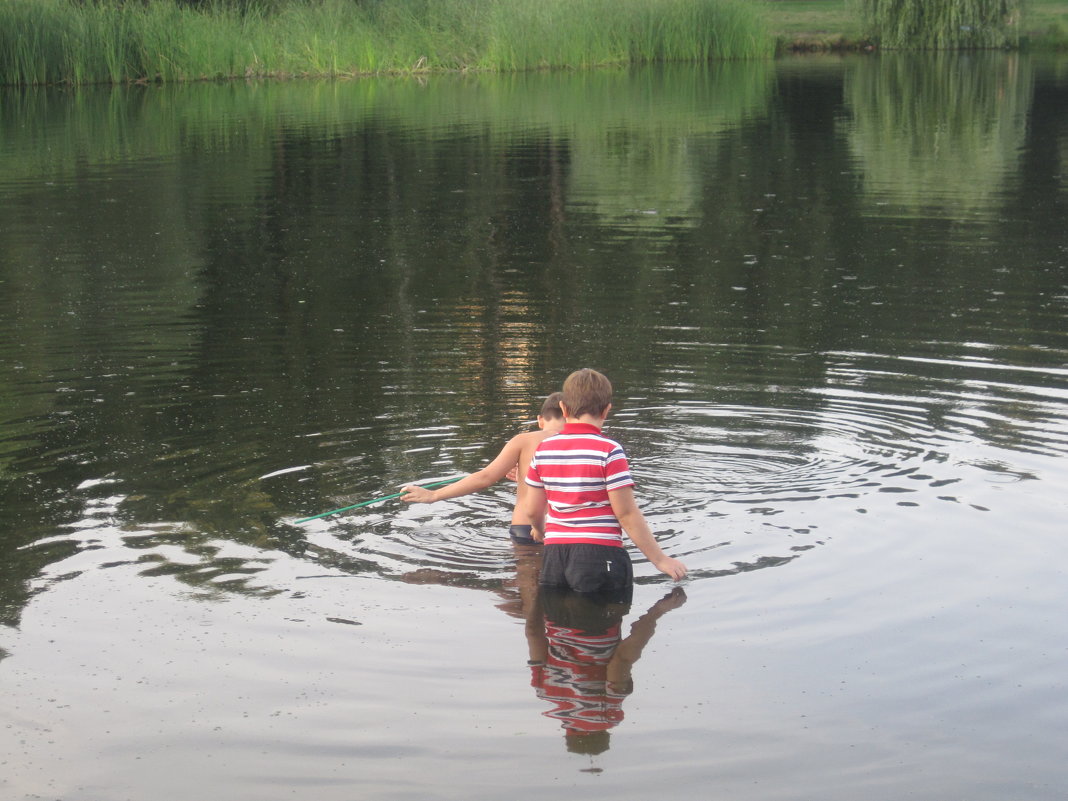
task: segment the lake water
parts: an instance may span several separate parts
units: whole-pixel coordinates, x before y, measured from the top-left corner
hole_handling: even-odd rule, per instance
[[[1068,61],[1001,54],[959,56],[824,58],[633,71],[0,92],[0,797],[13,800],[360,799],[646,798],[1027,800],[1061,798],[1068,783],[1068,581]],[[595,732],[576,731],[557,666],[527,666],[546,647],[546,625],[531,586],[537,560],[507,542],[511,486],[428,507],[385,501],[303,524],[299,519],[477,469],[531,422],[543,397],[579,366],[597,367],[613,379],[617,400],[606,430],[629,451],[640,504],[666,550],[692,569],[678,589],[635,554],[635,602],[617,623],[634,690],[588,690]]]

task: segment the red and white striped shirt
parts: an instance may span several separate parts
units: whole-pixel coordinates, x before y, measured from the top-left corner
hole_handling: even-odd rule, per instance
[[[622,528],[612,509],[608,491],[634,485],[626,456],[620,444],[603,436],[595,425],[582,423],[567,423],[560,433],[545,439],[538,447],[531,461],[526,478],[527,485],[544,489],[548,503],[544,544],[584,543],[622,546]]]
[[[560,721],[565,729],[576,732],[608,731],[624,719],[622,704],[630,690],[620,692],[607,681],[607,667],[621,641],[621,626],[617,623],[602,635],[574,628],[564,627],[546,618],[546,634],[549,646],[545,665],[533,666],[532,683],[538,695],[555,706],[542,714]]]

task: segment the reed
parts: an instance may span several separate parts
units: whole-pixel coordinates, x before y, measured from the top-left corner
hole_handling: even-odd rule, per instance
[[[514,71],[541,68],[576,68],[607,64],[770,57],[775,46],[758,8],[741,0],[402,0],[369,3],[352,0],[251,0],[236,4],[216,0],[193,7],[168,0],[127,3],[116,0],[3,0],[0,4],[0,83],[29,85],[63,83],[162,81],[301,75],[328,76],[442,70]]]
[[[1022,0],[857,0],[871,37],[886,49],[979,49],[1017,47],[1019,43]]]
[[[543,67],[582,67],[607,64],[644,63],[663,61],[706,61],[712,59],[760,58],[772,54],[774,44],[758,11],[752,4],[706,0],[543,0],[539,2],[496,2],[490,16],[486,67],[520,70]]]

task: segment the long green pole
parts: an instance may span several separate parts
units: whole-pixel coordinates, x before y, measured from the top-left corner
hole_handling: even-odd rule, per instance
[[[336,509],[313,516],[300,519],[294,522],[298,524],[304,523],[354,509],[367,506],[375,503],[400,497],[404,493],[396,493],[376,498],[349,506]],[[464,476],[460,476],[448,479],[423,485],[424,488],[431,488],[446,485],[460,480]]]

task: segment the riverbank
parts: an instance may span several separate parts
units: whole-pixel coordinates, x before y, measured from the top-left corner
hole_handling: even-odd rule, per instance
[[[15,85],[170,82],[248,78],[330,77],[453,71],[514,72],[541,69],[577,69],[613,65],[764,58],[783,52],[875,49],[851,0],[605,0],[539,0],[391,0],[372,4],[349,0],[269,0],[227,3],[220,0],[195,8],[169,0],[82,3],[75,0],[4,0],[0,5],[0,84]],[[1023,22],[1022,47],[1068,48],[1068,0],[1031,0]]]
[[[269,5],[212,3],[200,10],[168,0],[148,0],[144,3],[79,3],[72,0],[8,0],[0,4],[0,83],[21,85],[153,82],[272,77],[336,77],[396,73],[455,71],[516,71],[678,61],[730,60],[771,57],[776,45],[766,26],[761,5],[739,0],[543,0],[434,0],[394,0],[378,3],[357,3],[352,0],[279,0]]]
[[[776,40],[776,52],[843,51],[863,51],[873,49],[874,45],[865,34],[863,23],[851,0],[768,0],[767,23]],[[1045,49],[1068,49],[1068,3],[1064,0],[1028,0],[1021,25],[1021,46],[1026,48]]]

